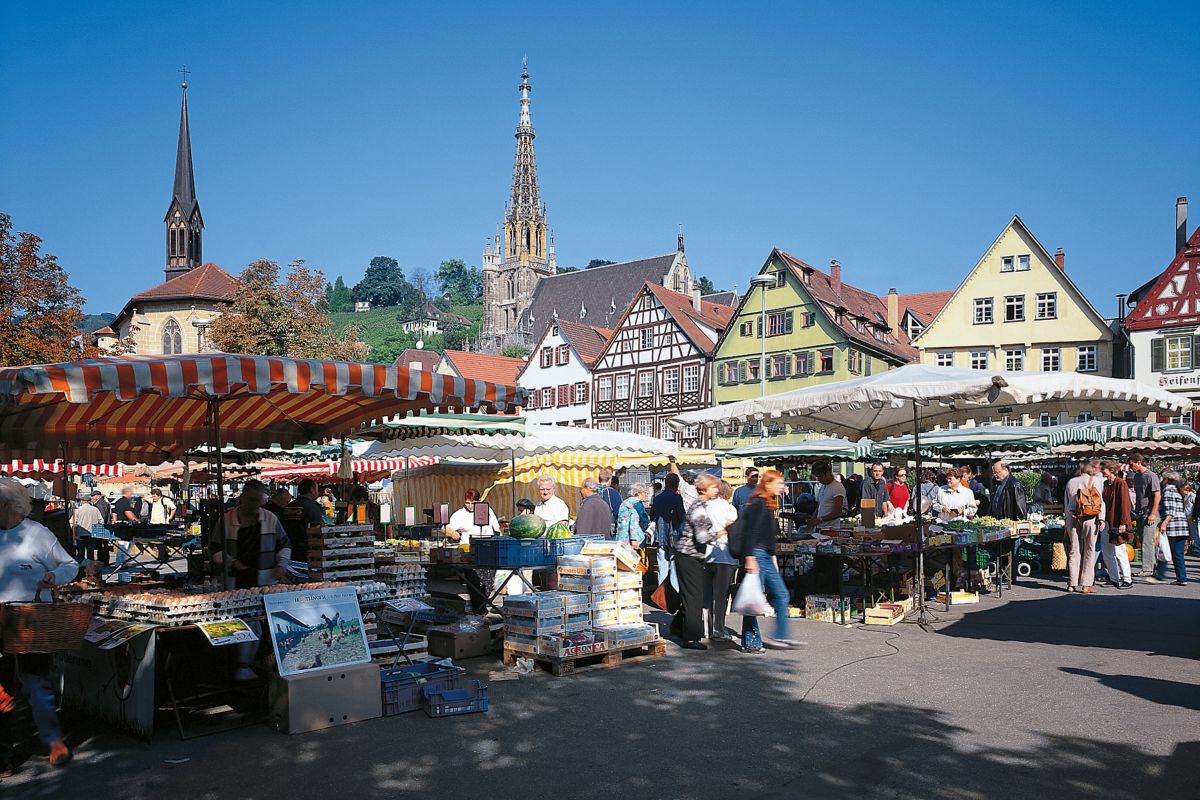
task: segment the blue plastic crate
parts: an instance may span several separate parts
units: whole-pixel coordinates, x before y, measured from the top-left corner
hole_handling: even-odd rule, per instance
[[[422,690],[424,712],[431,718],[438,718],[488,711],[488,686],[477,680],[472,680],[467,683],[466,688],[442,690],[427,687]]]
[[[581,555],[586,539],[582,537],[568,537],[570,538],[551,539],[547,540],[551,550],[552,555],[556,558],[563,555]]]
[[[442,665],[429,662],[419,662],[413,664],[381,669],[381,684],[383,715],[388,716],[414,711],[423,706],[422,693],[423,689],[448,690],[457,688],[462,670],[458,667]]]
[[[511,537],[489,537],[472,541],[471,548],[477,566],[495,568],[554,566],[557,557],[550,545],[551,542],[564,540],[549,540],[544,538],[530,539],[519,539]]]

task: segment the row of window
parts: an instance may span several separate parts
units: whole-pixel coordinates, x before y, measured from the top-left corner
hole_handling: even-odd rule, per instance
[[[1181,371],[1191,370],[1200,365],[1200,336],[1194,336],[1190,333],[1156,338],[1151,341],[1151,371],[1156,372]]]
[[[589,388],[587,382],[577,382],[573,384],[562,384],[557,386],[529,390],[529,409],[535,409],[541,408],[545,409],[582,404],[588,403]]]
[[[771,337],[790,334],[794,331],[794,310],[769,311],[766,316],[766,336]],[[739,335],[743,337],[757,337],[755,319],[748,319],[739,323]],[[800,312],[800,328],[814,327],[815,323],[815,312]],[[758,326],[761,329],[761,317]]]
[[[669,367],[661,370],[661,394],[666,395],[675,395],[681,393],[694,393],[699,391],[701,380],[701,366],[693,364],[680,367]],[[634,378],[631,373],[615,374],[597,377],[597,397],[598,401],[625,400],[630,399]],[[655,370],[643,370],[636,373],[637,398],[653,398],[655,389]]]
[[[1002,257],[1001,262],[1001,273],[1014,272],[1030,271],[1030,255],[1027,254],[1023,255]]]
[[[1005,322],[1026,322],[1026,295],[1011,295],[1004,298],[1003,314]],[[1040,320],[1057,319],[1057,292],[1052,292],[1036,293],[1035,308],[1035,319]],[[974,299],[974,324],[990,324],[994,322],[994,298],[988,297]]]
[[[835,347],[789,353],[768,355],[765,362],[766,376],[768,380],[831,374],[836,370],[836,352]],[[720,364],[718,372],[718,384],[723,385],[734,385],[742,383],[755,383],[760,381],[760,357],[741,361],[728,361]],[[847,353],[847,370],[853,374],[871,374],[871,358],[861,351],[850,349]]]
[[[1076,348],[1076,361],[1075,370],[1079,372],[1095,372],[1098,368],[1097,345],[1081,345]],[[1043,347],[1039,349],[1041,358],[1041,372],[1055,372],[1062,371],[1062,347]],[[1026,367],[1026,352],[1024,348],[1005,348],[1003,351],[1004,371],[1024,371]],[[968,366],[973,369],[984,370],[992,368],[990,363],[991,351],[985,349],[968,351]],[[954,366],[955,353],[951,352],[937,352],[936,357],[936,366],[949,367]]]
[[[673,442],[679,438],[678,432],[669,427],[666,417],[658,421],[656,434],[656,418],[652,417],[641,417],[639,418],[624,418],[597,422],[595,427],[600,430],[627,433],[636,433],[643,436],[656,437]],[[693,440],[699,437],[699,426],[694,425],[686,427],[681,438],[685,440]]]
[[[562,344],[555,347],[548,346],[541,348],[539,365],[543,368],[566,365],[569,361],[569,346],[566,344]]]

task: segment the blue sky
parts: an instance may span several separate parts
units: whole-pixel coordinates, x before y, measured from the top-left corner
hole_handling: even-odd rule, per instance
[[[721,287],[742,287],[775,245],[819,267],[839,258],[848,282],[878,292],[953,289],[1015,212],[1049,248],[1064,247],[1069,271],[1103,313],[1113,313],[1115,292],[1128,291],[1166,266],[1172,256],[1175,197],[1192,196],[1191,229],[1200,224],[1200,47],[1200,4],[812,4],[785,3],[587,4],[327,3],[7,4],[0,30],[0,209],[45,239],[87,297],[89,312],[116,311],[130,295],[162,280],[164,233],[178,121],[180,64],[187,64],[197,190],[206,223],[205,257],[233,272],[260,256],[284,262],[299,258],[354,283],[373,255],[392,255],[409,271],[456,257],[474,264],[499,219],[511,179],[520,61],[529,54],[540,179],[563,265],[635,258],[672,251],[678,224],[684,224],[690,264]]]

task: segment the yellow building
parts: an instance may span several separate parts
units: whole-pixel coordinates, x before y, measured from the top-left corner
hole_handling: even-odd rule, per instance
[[[922,363],[1002,371],[1078,371],[1108,376],[1112,374],[1113,333],[1107,321],[1099,314],[1067,274],[1062,248],[1052,256],[1015,215],[980,259],[936,317],[915,339]]]

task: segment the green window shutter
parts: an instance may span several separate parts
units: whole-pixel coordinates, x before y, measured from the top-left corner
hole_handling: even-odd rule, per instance
[[[1156,338],[1151,341],[1151,370],[1154,372],[1162,372],[1165,368],[1165,345],[1164,338]]]
[[[784,334],[790,334],[793,332],[793,310],[788,310],[785,315],[784,326]]]
[[[1192,339],[1192,361],[1191,365],[1192,369],[1200,368],[1200,335],[1194,335]]]

